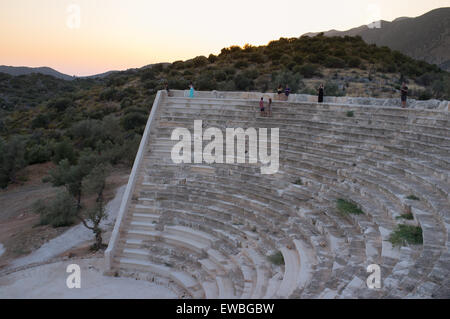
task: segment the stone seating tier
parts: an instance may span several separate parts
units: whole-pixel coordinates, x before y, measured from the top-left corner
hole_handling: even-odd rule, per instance
[[[326,104],[289,101],[273,101],[273,117],[260,117],[256,96],[201,92],[192,100],[175,91],[173,97],[167,97],[163,91],[158,94],[144,137],[106,257],[111,269],[125,274],[146,273],[168,280],[186,295],[195,298],[336,298],[449,297],[448,281],[450,269],[449,247],[450,209],[450,117],[448,112],[424,109],[401,109],[392,107]],[[280,128],[280,166],[277,174],[260,175],[261,164],[173,164],[170,154],[175,142],[170,139],[173,129],[179,127],[193,131],[194,120],[202,120],[204,128]],[[423,232],[423,244],[395,247],[387,240],[398,224],[419,225]],[[379,264],[383,275],[383,288],[374,290],[368,289],[365,283],[367,266],[374,263]],[[364,211],[364,215],[344,215],[335,208],[338,197],[353,201]],[[277,265],[269,260],[271,254],[281,254],[283,262]],[[414,220],[405,220],[400,217],[410,209]],[[409,195],[416,195],[420,200],[407,199]]]

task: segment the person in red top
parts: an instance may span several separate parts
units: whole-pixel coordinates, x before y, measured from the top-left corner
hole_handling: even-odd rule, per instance
[[[260,106],[261,116],[265,116],[265,114],[264,101],[263,96],[260,101]]]

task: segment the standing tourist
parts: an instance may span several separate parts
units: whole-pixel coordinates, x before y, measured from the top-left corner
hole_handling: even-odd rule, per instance
[[[288,85],[286,85],[285,92],[286,99],[287,101],[291,92],[291,90]]]
[[[273,99],[269,98],[268,109],[268,116],[271,117],[272,117],[272,100]]]
[[[194,87],[192,83],[192,81],[189,86],[190,90],[189,97],[192,98],[194,97]]]
[[[283,93],[283,86],[280,84],[278,87],[277,92],[279,96]]]
[[[260,102],[260,108],[261,116],[265,116],[264,100],[262,96]]]
[[[167,93],[167,97],[168,95],[170,98],[171,94],[168,83],[167,81],[165,84],[165,89]]]
[[[323,103],[324,97],[324,87],[323,83],[321,84],[320,85],[320,86],[318,90],[318,103]]]
[[[402,108],[406,108],[407,97],[408,93],[408,87],[407,87],[405,82],[403,82],[402,85],[401,90],[401,94]]]

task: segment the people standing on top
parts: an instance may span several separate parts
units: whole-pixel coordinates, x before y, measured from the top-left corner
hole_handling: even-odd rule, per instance
[[[166,81],[165,85],[165,89],[167,93],[167,96],[171,96],[171,94],[168,83]]]
[[[189,97],[192,98],[194,97],[194,87],[192,83],[192,81],[189,86],[190,88],[190,90]]]
[[[262,96],[260,102],[260,108],[261,116],[265,116],[264,100]]]
[[[283,88],[284,87],[280,84],[277,90],[278,95],[280,95],[284,92]]]
[[[318,89],[318,103],[323,103],[324,99],[324,87],[323,83],[321,83]]]
[[[291,92],[291,90],[288,85],[286,85],[285,92],[286,100],[288,100],[288,98]]]
[[[407,87],[405,82],[403,82],[402,85],[401,90],[401,94],[402,108],[406,108],[407,97],[408,93],[408,87]]]
[[[272,115],[272,100],[273,99],[269,98],[268,109],[268,116],[271,117]]]

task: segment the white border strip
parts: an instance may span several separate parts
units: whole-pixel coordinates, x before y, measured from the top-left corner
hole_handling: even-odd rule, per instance
[[[112,268],[113,259],[119,236],[121,225],[127,211],[136,183],[138,171],[141,165],[144,153],[150,136],[152,123],[154,122],[160,104],[162,92],[166,91],[158,91],[148,120],[146,126],[132,170],[128,182],[121,204],[114,228],[109,243],[108,247],[105,252],[106,271],[110,271]]]

